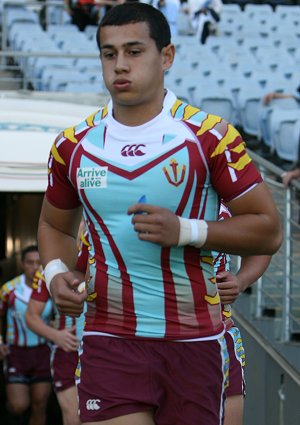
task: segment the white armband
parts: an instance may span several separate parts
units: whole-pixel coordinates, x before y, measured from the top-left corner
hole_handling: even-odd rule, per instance
[[[207,238],[208,228],[207,222],[205,220],[189,219],[178,216],[180,224],[180,230],[179,237],[178,246],[182,246],[189,245],[199,248],[205,244]]]
[[[66,272],[69,270],[67,266],[59,259],[55,259],[53,260],[52,260],[45,266],[44,271],[45,280],[48,291],[51,295],[50,287],[50,284],[52,280],[57,274]]]

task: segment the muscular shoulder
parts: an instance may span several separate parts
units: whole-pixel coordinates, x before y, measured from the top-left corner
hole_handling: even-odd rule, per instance
[[[0,296],[1,298],[5,298],[7,296],[12,292],[20,285],[21,285],[22,279],[22,275],[20,275],[4,283],[0,290]]]
[[[171,115],[175,120],[179,120],[186,124],[194,135],[200,142],[203,146],[205,145],[211,149],[211,155],[215,156],[219,153],[223,153],[227,147],[238,142],[243,144],[240,134],[234,127],[223,118],[214,114],[210,114],[205,111],[188,104],[178,99],[177,99],[171,110]]]
[[[74,148],[81,140],[85,136],[87,132],[93,128],[98,127],[105,118],[107,114],[107,107],[105,106],[96,111],[78,124],[67,128],[60,133],[55,139],[54,146],[59,150],[63,145],[64,149],[67,145],[69,149]]]
[[[49,168],[52,168],[52,162],[54,162],[61,165],[59,166],[64,166],[68,164],[73,152],[81,141],[87,134],[88,132],[101,124],[107,114],[107,109],[108,108],[104,107],[89,116],[79,123],[62,131],[56,138],[51,148]]]
[[[232,126],[225,120],[221,117],[216,115],[210,114],[203,110],[199,108],[186,103],[178,98],[174,103],[171,109],[171,113],[172,117],[176,120],[180,120],[190,126],[193,131],[198,135],[203,135],[212,131],[221,136],[224,136]]]

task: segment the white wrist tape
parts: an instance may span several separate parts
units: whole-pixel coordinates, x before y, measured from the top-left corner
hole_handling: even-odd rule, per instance
[[[54,277],[55,276],[60,273],[66,272],[69,270],[67,266],[59,259],[54,259],[49,262],[46,266],[44,270],[44,273],[46,285],[47,288],[49,293],[51,294],[50,287],[51,282]]]
[[[180,222],[180,230],[178,246],[190,245],[198,248],[202,247],[205,243],[207,238],[208,228],[207,222],[204,220],[190,219],[178,217]]]

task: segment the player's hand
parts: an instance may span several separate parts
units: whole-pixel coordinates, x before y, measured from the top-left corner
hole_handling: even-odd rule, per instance
[[[75,333],[76,329],[76,326],[71,326],[73,327],[61,330],[58,330],[57,334],[54,341],[55,344],[66,352],[69,352],[76,351],[79,345],[79,341]]]
[[[281,176],[283,185],[286,187],[288,187],[288,186],[292,179],[293,179],[298,176],[296,175],[300,173],[296,171],[298,170],[291,170],[293,171],[284,172]]]
[[[265,95],[264,96],[262,100],[263,105],[267,106],[275,97],[273,92],[269,93],[268,93]]]
[[[232,304],[238,297],[240,293],[239,283],[238,280],[237,276],[234,275],[227,271],[223,271],[225,272],[221,272],[216,275],[216,280],[218,288],[218,290],[220,298],[222,304]]]
[[[58,274],[52,279],[50,287],[52,297],[60,313],[66,315],[76,317],[80,316],[83,310],[84,302],[87,298],[87,292],[85,288],[80,294],[77,289],[80,284],[84,279],[84,274],[77,271],[73,272],[69,271],[67,272]]]
[[[167,209],[151,205],[149,204],[139,203],[129,207],[128,212],[129,215],[133,214],[132,221],[134,229],[137,233],[140,240],[146,241],[158,244],[164,247],[176,246],[178,244],[179,238],[180,225],[178,217],[173,213]]]
[[[9,353],[9,348],[6,344],[2,343],[0,345],[0,360],[3,360]]]

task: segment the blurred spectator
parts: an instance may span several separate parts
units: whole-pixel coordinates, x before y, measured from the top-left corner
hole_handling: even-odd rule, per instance
[[[299,86],[294,93],[290,93],[274,92],[270,92],[266,94],[263,98],[263,104],[265,105],[269,105],[270,102],[275,99],[282,99],[293,98],[300,102],[300,86]]]
[[[292,170],[285,172],[281,175],[284,186],[287,187],[291,180],[294,179],[300,179],[300,161],[298,161],[298,165]]]
[[[178,0],[155,0],[152,5],[160,10],[165,16],[169,24],[171,31],[171,35],[175,37],[178,33],[177,26],[178,15],[180,10],[180,1]]]
[[[189,14],[191,24],[193,27],[196,34],[196,38],[203,44],[204,44],[207,38],[215,29],[215,25],[220,19],[220,15],[222,10],[223,4],[221,0],[187,0],[187,6],[182,10]]]
[[[106,6],[112,6],[117,3],[113,0],[65,0],[65,8],[67,12],[70,16],[72,21],[72,24],[77,25],[80,31],[84,31],[85,27],[89,25],[97,25],[99,21],[100,17],[100,11],[101,7]]]

